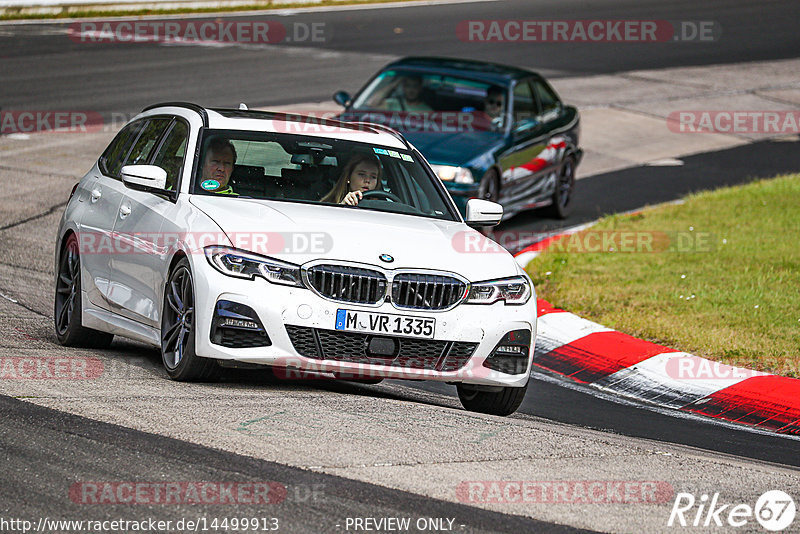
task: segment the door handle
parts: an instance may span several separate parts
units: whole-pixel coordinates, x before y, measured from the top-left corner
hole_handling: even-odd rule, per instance
[[[131,211],[131,207],[127,205],[122,205],[119,209],[119,213],[121,218],[125,218],[130,215]]]
[[[91,190],[90,194],[91,198],[91,202],[94,203],[98,201],[101,197],[101,190],[98,188],[96,188]]]

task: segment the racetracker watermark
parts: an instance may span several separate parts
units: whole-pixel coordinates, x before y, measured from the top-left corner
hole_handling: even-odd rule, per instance
[[[67,380],[82,380],[98,378],[104,372],[104,365],[101,359],[86,357],[52,357],[48,356],[28,357],[14,357],[2,356],[0,360],[0,380],[40,380],[44,379]]]
[[[796,504],[790,495],[780,490],[769,490],[756,499],[754,506],[744,503],[735,504],[731,503],[724,504],[719,493],[703,494],[698,497],[691,493],[681,492],[677,494],[667,522],[667,526],[696,527],[719,527],[728,526],[736,528],[744,527],[754,519],[766,530],[775,532],[785,530],[793,523],[796,513]]]
[[[447,368],[455,363],[446,360],[438,367],[439,355],[403,358],[399,361],[389,359],[383,364],[377,356],[371,363],[347,363],[343,366],[336,364],[328,364],[291,357],[280,357],[277,362],[271,364],[274,376],[280,379],[300,381],[309,380],[336,380],[369,381],[380,379],[426,379],[440,375],[444,372],[451,372],[451,378],[484,378],[493,372],[489,368],[474,364],[470,361],[458,369]],[[399,364],[403,367],[393,367]]]
[[[172,253],[178,250],[191,254],[203,254],[204,248],[213,245],[229,246],[262,255],[277,254],[325,254],[333,248],[333,236],[324,232],[227,232],[136,232],[132,233],[116,232],[96,232],[80,231],[78,235],[79,252],[84,255],[101,254],[125,255],[132,254],[144,254],[163,255]]]
[[[489,131],[493,129],[491,118],[481,111],[446,111],[424,112],[389,111],[349,112],[342,115],[337,112],[289,112],[277,113],[265,118],[271,119],[273,127],[277,132],[296,134],[316,133],[321,134],[349,133],[354,130],[371,132],[376,128],[372,124],[382,125],[405,132],[455,133],[479,131]]]
[[[746,111],[724,110],[686,110],[671,112],[667,118],[667,126],[673,133],[712,133],[735,134],[800,134],[800,111],[778,111],[760,110]]]
[[[405,132],[455,133],[481,131],[490,131],[494,129],[491,117],[482,111],[471,109],[473,110],[455,111],[417,112],[409,111],[372,111],[364,113],[352,112],[345,115],[343,119],[351,121],[380,124]]]
[[[691,355],[678,355],[668,358],[665,364],[665,371],[667,376],[676,380],[721,380],[725,381],[743,379],[766,375],[767,373],[732,366]]]
[[[287,499],[287,487],[280,483],[271,481],[255,482],[214,482],[206,481],[138,482],[130,481],[98,482],[97,481],[73,483],[69,489],[69,497],[72,502],[79,504],[171,505],[198,504],[227,504],[231,505],[252,504],[279,504]]]
[[[722,33],[720,24],[715,21],[626,20],[465,20],[458,24],[456,30],[457,37],[465,42],[553,43],[644,43],[667,42],[713,42],[719,39]]]
[[[456,487],[456,495],[459,501],[464,503],[521,504],[653,504],[669,502],[674,494],[673,487],[666,481],[616,480],[567,480],[565,481],[463,481]]]
[[[286,24],[276,21],[260,21],[239,20],[235,21],[153,20],[121,21],[112,19],[111,21],[82,21],[71,23],[68,32],[69,37],[73,42],[84,43],[146,43],[150,42],[180,44],[242,44],[255,45],[285,43],[321,43],[329,40],[328,26],[323,22],[293,22]]]
[[[490,239],[474,231],[464,231],[456,233],[450,241],[455,251],[462,253],[493,253],[519,249],[531,244],[537,249],[563,253],[653,253],[676,252],[680,253],[701,252],[713,252],[716,247],[716,235],[711,233],[696,231],[648,231],[644,230],[630,231],[596,230],[584,230],[584,231],[566,235],[551,235],[532,232],[503,231],[492,234]]]
[[[7,134],[23,134],[47,132],[54,133],[92,133],[102,131],[104,124],[102,115],[94,111],[79,111],[23,110],[0,111],[0,135]]]

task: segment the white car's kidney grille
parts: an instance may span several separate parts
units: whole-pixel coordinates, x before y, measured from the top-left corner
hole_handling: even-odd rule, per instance
[[[395,367],[444,371],[456,371],[465,366],[477,348],[478,343],[444,341],[386,336],[378,336],[395,340],[399,347],[396,355],[391,357],[377,357],[368,355],[369,338],[375,337],[368,334],[353,333],[299,326],[287,325],[286,328],[294,348],[300,355],[311,358],[353,363],[387,365]]]
[[[317,292],[326,297],[336,301],[366,304],[374,304],[382,300],[386,292],[387,282],[385,275],[378,271],[356,267],[324,264],[310,267],[307,272],[309,282]]]
[[[457,304],[464,298],[466,290],[466,284],[457,278],[441,275],[413,273],[399,273],[394,277],[392,285],[392,301],[396,307],[401,308],[427,310],[440,310],[449,308]]]

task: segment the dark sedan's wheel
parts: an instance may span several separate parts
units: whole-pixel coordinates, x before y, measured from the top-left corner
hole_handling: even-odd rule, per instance
[[[554,192],[552,198],[553,204],[545,208],[548,215],[560,219],[565,219],[572,213],[572,196],[575,180],[575,163],[573,157],[567,157],[564,162],[557,178]]]
[[[482,391],[469,385],[462,384],[458,384],[457,389],[459,398],[464,408],[469,411],[501,416],[506,416],[515,412],[522,402],[527,390],[527,384],[522,387],[503,387],[498,391]]]
[[[111,334],[83,327],[81,319],[82,311],[80,262],[78,242],[75,235],[71,233],[63,247],[59,261],[58,274],[54,302],[54,323],[57,340],[61,345],[95,348],[107,348],[115,337]]]
[[[193,278],[188,260],[183,257],[172,271],[166,284],[161,326],[161,344],[162,360],[170,378],[179,381],[206,381],[214,379],[218,375],[219,367],[214,360],[200,357],[195,354],[195,318]]]

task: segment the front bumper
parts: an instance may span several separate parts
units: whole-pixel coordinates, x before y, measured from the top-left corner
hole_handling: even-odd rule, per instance
[[[329,301],[306,289],[277,285],[260,278],[245,280],[225,276],[207,265],[204,258],[194,264],[196,349],[197,356],[313,372],[336,373],[342,376],[424,380],[521,387],[527,383],[533,351],[533,341],[528,352],[525,372],[513,375],[486,368],[483,363],[509,331],[530,330],[534,341],[536,330],[535,295],[524,305],[506,305],[500,302],[490,305],[459,305],[450,311],[438,312],[396,309],[390,302],[375,307]],[[434,336],[430,343],[419,338],[399,338],[400,351],[404,346],[413,347],[396,359],[354,357],[347,361],[340,361],[348,345],[355,351],[358,343],[367,341],[365,334],[345,334],[334,329],[338,309],[432,318],[436,320]],[[269,338],[269,346],[236,348],[226,347],[212,341],[211,336],[215,307],[220,300],[243,304],[255,311]],[[312,350],[314,332],[323,337],[329,348],[323,345],[321,354]],[[324,357],[336,352],[336,359]]]

